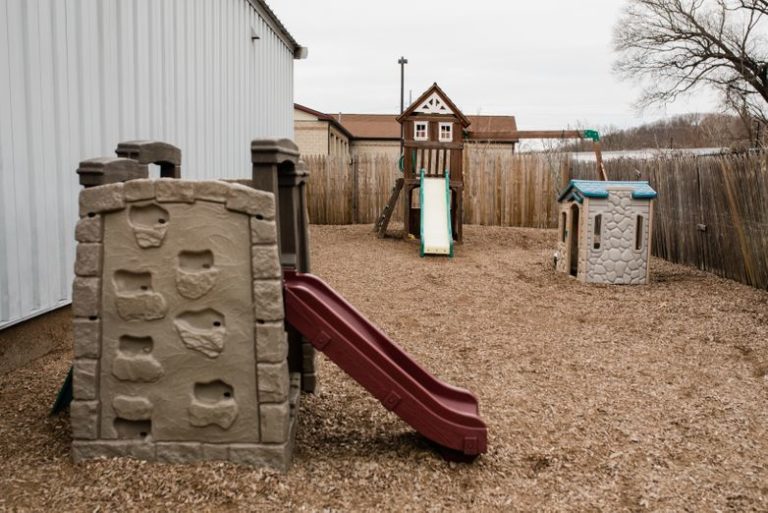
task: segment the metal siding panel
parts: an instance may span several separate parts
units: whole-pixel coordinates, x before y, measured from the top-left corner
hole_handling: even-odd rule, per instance
[[[13,316],[18,316],[35,309],[32,295],[39,278],[33,266],[33,260],[29,258],[32,250],[32,239],[35,209],[28,203],[30,195],[29,186],[29,178],[33,171],[29,166],[26,140],[29,120],[26,110],[27,98],[27,78],[24,64],[27,60],[26,49],[26,13],[24,0],[8,0],[9,23],[8,28],[9,42],[10,110],[11,133],[13,149],[11,169],[14,173],[14,189],[9,191],[13,198],[7,198],[15,203],[16,212],[15,227],[17,228],[15,240],[9,240],[17,267],[11,272],[24,279],[24,286],[17,284],[11,299]]]
[[[54,199],[56,218],[52,225],[56,226],[56,234],[49,239],[57,242],[56,260],[58,279],[57,304],[69,298],[71,285],[70,277],[74,256],[74,243],[71,230],[76,213],[75,203],[77,184],[74,176],[67,172],[66,166],[69,161],[69,137],[66,129],[67,123],[67,84],[65,75],[67,67],[66,54],[66,23],[63,4],[56,0],[47,0],[50,7],[49,30],[50,35],[49,48],[52,74],[50,84],[52,105],[48,111],[54,116],[52,122],[48,123],[52,130],[51,141],[45,145],[51,155],[50,172],[55,175],[50,181],[54,187]]]
[[[150,95],[147,102],[148,116],[150,120],[151,139],[161,139],[168,138],[162,123],[163,115],[163,92],[164,72],[162,64],[162,19],[161,2],[155,1],[148,3],[148,18],[147,22],[148,40],[148,53],[147,68],[149,75],[148,83],[150,90]]]
[[[44,151],[37,151],[37,147],[41,145],[40,135],[42,131],[43,116],[39,101],[41,94],[41,76],[38,4],[34,2],[25,2],[26,17],[24,24],[25,39],[24,44],[24,80],[26,89],[24,109],[27,117],[26,130],[26,147],[28,167],[28,189],[26,198],[28,202],[27,207],[31,225],[30,242],[30,252],[26,254],[26,258],[32,261],[32,310],[39,310],[49,297],[47,255],[44,235],[46,230],[46,220],[48,216],[48,206],[45,200],[45,167]],[[38,203],[37,198],[42,198]]]
[[[41,265],[44,269],[40,278],[45,280],[45,286],[41,293],[41,304],[46,305],[62,299],[62,282],[66,280],[66,275],[61,273],[62,250],[57,237],[46,236],[47,226],[57,227],[60,209],[58,198],[61,192],[56,185],[55,176],[45,176],[53,169],[56,176],[57,156],[55,150],[55,108],[54,71],[52,44],[52,13],[50,1],[44,0],[37,3],[37,29],[34,35],[38,42],[37,58],[33,60],[39,74],[39,96],[36,102],[40,107],[38,130],[36,134],[35,150],[40,156],[41,181],[36,192],[42,196],[43,207],[42,226],[38,226],[36,234],[39,240]]]
[[[121,140],[129,139],[128,134],[135,133],[136,113],[134,107],[135,91],[134,68],[135,64],[133,38],[133,3],[129,0],[124,0],[117,3],[116,20],[116,36],[117,85],[118,103],[117,108],[119,121],[118,136]]]
[[[134,23],[132,27],[134,48],[134,71],[135,90],[134,107],[136,114],[136,132],[144,134],[143,138],[152,138],[151,126],[148,114],[147,102],[150,98],[150,78],[148,70],[148,64],[151,50],[148,43],[148,0],[133,0],[134,10]]]
[[[116,0],[103,0],[100,2],[101,10],[99,36],[99,83],[103,89],[99,113],[104,137],[104,144],[109,147],[114,146],[121,138],[122,112],[119,106],[122,102],[120,96],[121,88],[119,82],[119,45],[117,33],[119,7]]]
[[[182,147],[184,176],[191,179],[250,176],[250,140],[259,137],[292,136],[293,53],[246,0],[211,2],[199,0],[6,0],[0,8],[0,109],[11,114],[0,118],[0,275],[0,328],[65,304],[70,299],[75,243],[73,238],[79,188],[74,170],[81,159],[112,154],[119,140],[154,137]],[[252,26],[262,39],[250,40]]]
[[[5,322],[20,314],[12,310],[11,292],[18,289],[18,274],[14,272],[17,266],[17,261],[14,241],[17,237],[16,229],[15,180],[13,161],[13,151],[12,124],[9,116],[0,116],[0,259],[6,263],[5,267],[0,269],[0,323]],[[10,60],[9,21],[9,2],[0,5],[0,112],[11,112]]]

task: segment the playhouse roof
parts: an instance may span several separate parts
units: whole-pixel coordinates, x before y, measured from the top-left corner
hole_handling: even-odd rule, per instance
[[[603,199],[608,197],[610,189],[631,189],[633,199],[654,199],[657,195],[656,191],[650,187],[649,182],[645,181],[603,181],[581,180],[571,180],[566,188],[560,195],[558,199],[559,202],[575,200],[581,203],[584,197],[591,198],[598,198]]]
[[[460,121],[464,128],[468,127],[471,123],[469,119],[465,116],[440,87],[435,83],[413,102],[396,120],[401,123],[409,116],[415,113],[425,112],[435,114],[450,114],[456,116]]]

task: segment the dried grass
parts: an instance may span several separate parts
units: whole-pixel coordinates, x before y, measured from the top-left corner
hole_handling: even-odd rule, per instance
[[[528,229],[466,227],[465,240],[454,259],[419,259],[417,243],[376,239],[368,226],[312,226],[314,269],[438,377],[477,393],[490,433],[489,452],[470,465],[444,463],[418,436],[324,358],[320,362],[321,389],[316,396],[304,396],[294,466],[287,475],[217,463],[173,466],[120,459],[98,461],[76,466],[70,462],[68,419],[45,417],[72,356],[66,342],[54,353],[0,378],[0,509],[25,510],[338,510],[713,511],[765,511],[768,507],[768,409],[768,293],[655,259],[652,284],[638,287],[587,286],[551,271],[553,232]]]

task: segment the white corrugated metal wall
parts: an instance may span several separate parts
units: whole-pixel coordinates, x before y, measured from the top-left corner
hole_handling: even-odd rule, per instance
[[[180,146],[183,156],[182,171],[185,178],[248,177],[250,172],[250,139],[261,137],[293,137],[293,48],[290,40],[258,2],[241,0],[1,0],[0,5],[0,328],[67,303],[70,299],[79,185],[75,171],[79,160],[112,154],[118,141],[134,139],[158,139]],[[252,30],[260,39],[251,40]]]

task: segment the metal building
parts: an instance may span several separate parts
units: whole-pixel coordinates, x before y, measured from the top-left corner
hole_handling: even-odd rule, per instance
[[[112,154],[118,141],[157,138],[182,148],[184,178],[248,177],[250,170],[250,140],[262,137],[293,137],[293,60],[306,55],[263,0],[3,0],[0,4],[0,329],[70,302],[74,251],[74,234],[79,186],[75,172],[79,160]]]

